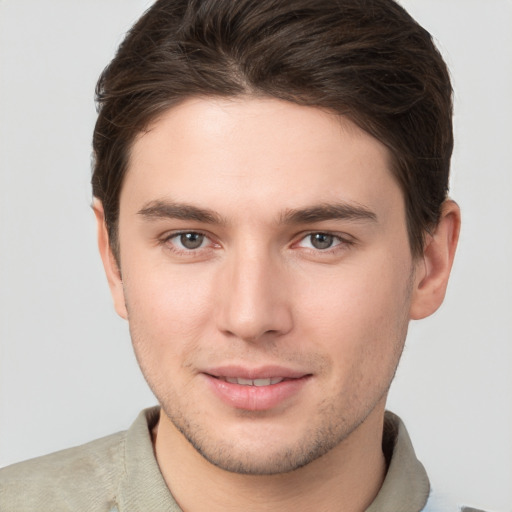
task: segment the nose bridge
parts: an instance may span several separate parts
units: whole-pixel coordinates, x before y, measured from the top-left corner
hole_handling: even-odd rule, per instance
[[[264,247],[257,244],[248,244],[244,247],[240,247],[232,250],[226,259],[224,273],[225,279],[220,288],[221,299],[219,303],[219,328],[226,333],[248,341],[256,341],[265,335],[281,335],[289,331],[292,326],[292,320],[290,304],[286,292],[286,277],[279,259],[279,255],[275,253],[268,247]]]

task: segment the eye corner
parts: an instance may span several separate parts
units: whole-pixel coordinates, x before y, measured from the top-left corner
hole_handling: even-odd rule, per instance
[[[302,249],[308,253],[320,256],[332,256],[345,251],[356,243],[356,240],[351,236],[347,234],[336,232],[332,232],[325,230],[312,230],[307,232],[303,233],[296,237],[296,241],[292,244],[292,248],[297,249]]]
[[[159,238],[159,244],[172,254],[179,257],[196,257],[207,254],[208,251],[220,248],[220,244],[210,235],[200,230],[194,229],[182,230],[167,232]]]

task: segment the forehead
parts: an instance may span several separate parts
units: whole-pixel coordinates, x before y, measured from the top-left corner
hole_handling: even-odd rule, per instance
[[[390,169],[390,156],[386,147],[347,119],[314,107],[306,107],[275,99],[261,98],[193,98],[167,111],[136,139],[132,148],[129,166],[121,194],[121,209],[126,202],[135,205],[168,197],[179,202],[191,202],[229,214],[249,212],[250,207],[265,204],[268,210],[301,207],[314,203],[344,201],[362,204],[382,203],[387,196],[390,202],[401,201],[401,195]]]

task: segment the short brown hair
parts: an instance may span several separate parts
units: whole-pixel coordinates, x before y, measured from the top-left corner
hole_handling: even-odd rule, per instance
[[[120,191],[129,161],[130,149],[135,137],[163,112],[190,96],[237,96],[246,94],[273,97],[304,105],[321,107],[346,116],[389,148],[393,163],[392,170],[404,194],[411,251],[416,257],[422,253],[425,234],[437,224],[448,189],[449,167],[453,145],[452,122],[452,90],[448,71],[428,32],[415,22],[401,6],[390,0],[158,0],[130,30],[113,60],[100,76],[96,90],[99,113],[93,137],[94,163],[92,182],[94,196],[102,201],[112,248],[117,257],[117,227]]]

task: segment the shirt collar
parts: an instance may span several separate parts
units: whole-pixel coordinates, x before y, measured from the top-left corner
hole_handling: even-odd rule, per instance
[[[389,453],[389,465],[384,482],[378,494],[366,512],[406,512],[421,511],[427,502],[430,490],[429,479],[423,466],[417,458],[405,426],[398,416],[386,410],[384,423],[383,450]]]
[[[160,407],[155,407],[142,412],[128,431],[125,439],[124,474],[120,481],[116,500],[119,512],[138,512],[142,510],[157,510],[161,512],[182,512],[170,492],[159,469],[154,453],[151,438],[151,431],[158,421]],[[416,457],[411,441],[404,425],[399,417],[390,412],[386,412],[384,424],[383,449],[388,459],[388,470],[383,484],[378,494],[366,512],[418,512],[423,509],[427,501],[430,489],[429,481],[425,469]]]
[[[154,407],[145,410],[140,413],[136,420],[127,432],[125,443],[124,472],[123,478],[121,479],[117,495],[117,505],[120,512],[139,512],[143,510],[157,510],[161,512],[182,512],[173,498],[163,478],[154,454],[151,438],[151,431],[158,421],[160,407]]]

